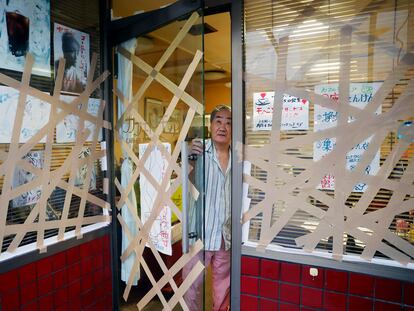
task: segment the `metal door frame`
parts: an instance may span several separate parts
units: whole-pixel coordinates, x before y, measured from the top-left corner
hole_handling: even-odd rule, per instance
[[[242,49],[243,25],[242,13],[243,5],[242,0],[180,0],[164,8],[116,20],[111,21],[111,0],[105,0],[105,4],[101,8],[101,14],[103,29],[101,36],[102,40],[102,59],[104,69],[114,74],[112,49],[120,43],[152,31],[175,20],[182,18],[201,8],[204,16],[224,12],[230,12],[231,18],[231,32],[232,88],[231,98],[232,102],[232,146],[233,150],[244,142],[243,135],[244,120],[243,115],[243,87],[243,66]],[[231,194],[232,206],[232,238],[231,261],[231,310],[240,310],[241,241],[242,227],[240,221],[242,202],[242,160],[238,152],[232,152],[232,190]],[[117,220],[113,216],[111,227],[111,257],[113,293],[113,310],[119,310],[119,282],[120,268],[118,262],[118,229]],[[114,160],[113,148],[114,136],[112,131],[106,130],[108,154],[108,162],[113,164]],[[104,96],[106,103],[112,103],[113,97],[112,87],[113,87],[112,79],[106,79],[104,86]],[[115,188],[112,184],[109,190],[108,199],[113,208],[115,204]],[[105,120],[113,120],[113,104],[108,104],[105,113]],[[107,176],[110,180],[114,180],[114,171],[110,169]]]

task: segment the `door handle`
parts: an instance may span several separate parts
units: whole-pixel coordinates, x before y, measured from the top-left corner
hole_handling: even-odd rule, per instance
[[[181,221],[182,227],[182,253],[185,254],[189,252],[188,216],[189,201],[188,192],[189,185],[188,180],[188,154],[187,145],[186,141],[183,141],[181,147],[181,166],[182,188],[182,217]]]

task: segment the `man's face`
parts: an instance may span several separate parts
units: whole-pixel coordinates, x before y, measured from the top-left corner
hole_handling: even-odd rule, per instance
[[[77,55],[78,51],[74,50],[72,51],[67,51],[63,52],[63,55],[66,61],[66,67],[69,67],[76,66]]]
[[[215,143],[221,144],[225,144],[229,145],[231,140],[231,132],[232,128],[231,119],[231,112],[227,110],[222,110],[216,113],[214,120],[211,123],[211,129],[212,141]]]

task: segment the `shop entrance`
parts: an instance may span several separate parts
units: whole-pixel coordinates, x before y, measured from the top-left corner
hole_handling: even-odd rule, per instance
[[[230,52],[230,15],[226,13],[203,16],[201,1],[178,1],[168,7],[135,16],[130,30],[131,36],[120,33],[121,38],[113,46],[115,77],[113,82],[114,102],[114,145],[116,176],[116,211],[118,251],[119,310],[196,310],[211,310],[212,301],[209,269],[205,269],[204,254],[204,221],[205,183],[195,183],[194,170],[185,153],[193,139],[199,139],[204,146],[209,136],[209,113],[218,104],[231,105],[230,88],[231,71]],[[196,280],[202,278],[199,296],[196,305],[187,305],[183,297]],[[204,180],[204,162],[197,167],[200,180]],[[197,209],[192,208],[197,199]]]

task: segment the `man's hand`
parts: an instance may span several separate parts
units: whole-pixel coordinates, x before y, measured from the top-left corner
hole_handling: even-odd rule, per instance
[[[193,139],[191,144],[190,153],[189,151],[190,156],[192,154],[201,155],[203,152],[203,144],[201,140],[199,139]]]

